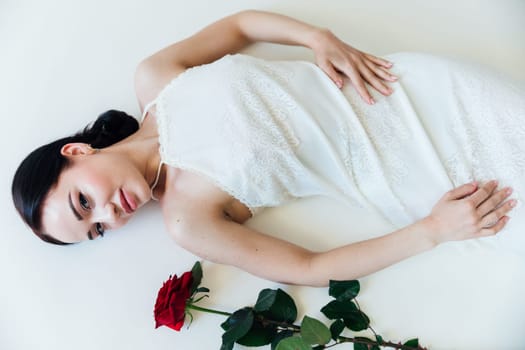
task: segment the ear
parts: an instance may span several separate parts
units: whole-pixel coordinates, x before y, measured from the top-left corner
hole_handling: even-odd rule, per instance
[[[96,153],[96,150],[92,148],[89,144],[83,143],[66,143],[61,149],[61,155],[65,156],[66,157],[71,156],[84,155],[88,155]]]

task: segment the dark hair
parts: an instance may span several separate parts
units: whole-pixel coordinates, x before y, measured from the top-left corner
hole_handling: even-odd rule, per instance
[[[108,110],[100,115],[92,125],[88,125],[81,131],[72,136],[63,138],[42,146],[30,153],[21,163],[14,176],[11,189],[14,205],[24,221],[38,237],[47,242],[62,245],[69,244],[60,241],[42,231],[42,204],[48,193],[57,183],[60,174],[69,164],[68,159],[61,154],[62,147],[68,143],[80,142],[89,144],[95,148],[103,148],[111,145],[123,139],[137,131],[139,127],[137,120],[124,112],[115,110]]]

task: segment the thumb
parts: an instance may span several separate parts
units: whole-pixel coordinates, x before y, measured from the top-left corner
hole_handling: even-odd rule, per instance
[[[478,184],[475,182],[470,182],[472,183],[465,184],[447,192],[447,198],[452,200],[457,199],[461,199],[475,192],[478,188]]]
[[[343,86],[343,76],[334,69],[333,65],[328,62],[324,63],[326,64],[320,65],[321,68],[337,86],[341,89]]]

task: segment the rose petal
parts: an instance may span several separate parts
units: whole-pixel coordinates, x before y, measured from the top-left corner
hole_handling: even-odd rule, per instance
[[[191,272],[186,272],[179,278],[175,275],[164,282],[158,293],[154,309],[154,315],[157,328],[161,326],[166,326],[175,330],[178,331],[182,328],[185,318],[186,303],[190,296],[190,290],[193,278],[192,277]]]

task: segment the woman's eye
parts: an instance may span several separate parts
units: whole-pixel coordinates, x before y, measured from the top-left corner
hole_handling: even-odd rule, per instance
[[[86,198],[82,193],[79,193],[79,202],[81,206],[84,210],[89,210],[90,208],[89,203]]]
[[[105,231],[102,225],[103,224],[97,223],[96,224],[95,228],[98,235],[102,237],[104,236],[104,233]]]

